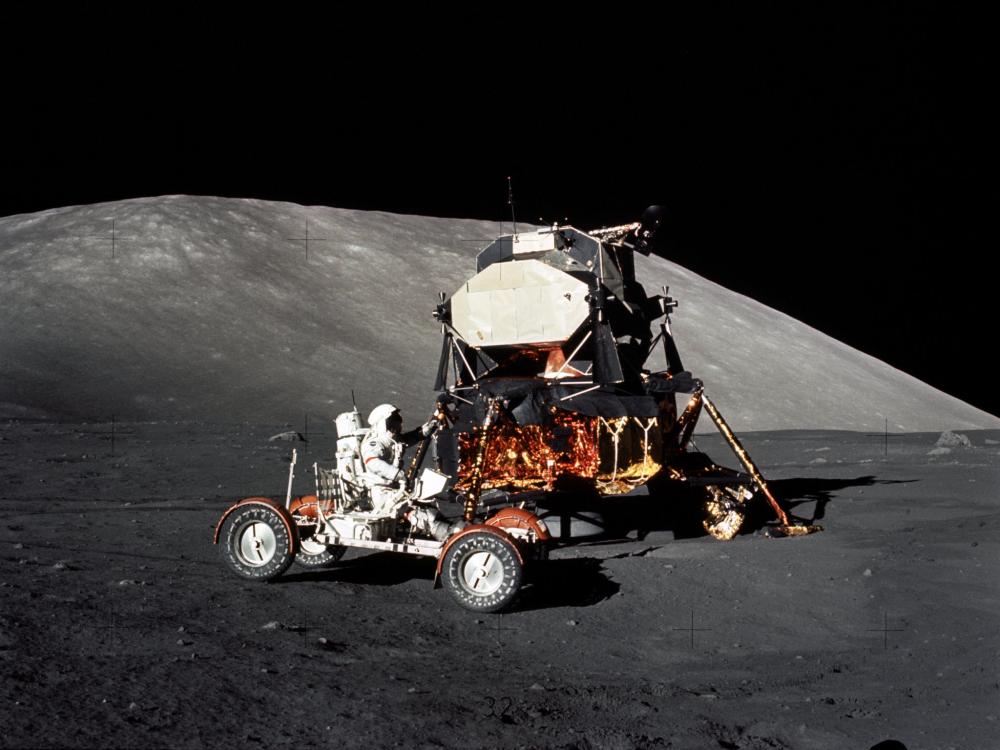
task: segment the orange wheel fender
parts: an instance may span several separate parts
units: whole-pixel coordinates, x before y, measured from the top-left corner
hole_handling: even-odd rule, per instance
[[[288,507],[289,513],[294,513],[303,506],[313,505],[318,503],[318,498],[314,495],[307,495],[299,497],[293,497]],[[301,513],[304,511],[298,511]]]
[[[332,501],[320,501],[316,495],[305,495],[301,497],[293,498],[288,508],[289,514],[298,514],[310,518],[314,518],[318,515],[317,509],[321,507],[324,513],[329,513],[333,511],[333,505]]]
[[[216,525],[213,537],[213,543],[217,545],[223,523],[228,516],[238,508],[247,505],[256,504],[269,506],[276,511],[281,518],[293,546],[293,553],[298,553],[299,541],[296,525],[293,520],[291,515],[284,505],[270,498],[264,497],[250,497],[239,501],[226,510]]]
[[[532,529],[540,542],[547,541],[551,538],[546,525],[534,514],[522,508],[509,507],[503,508],[485,522],[487,526],[503,528],[513,528]]]
[[[520,565],[524,564],[523,557],[515,539],[501,528],[484,524],[474,524],[466,527],[448,539],[438,555],[434,580],[434,588],[440,587],[440,576],[444,560],[450,548],[462,538],[476,532],[484,532],[498,537],[510,543],[514,550]]]

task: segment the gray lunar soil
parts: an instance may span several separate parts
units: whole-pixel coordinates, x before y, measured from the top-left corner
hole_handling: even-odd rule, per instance
[[[910,749],[992,748],[1000,714],[997,486],[1000,431],[967,432],[971,445],[938,452],[938,434],[892,436],[887,451],[882,436],[826,431],[747,433],[744,441],[795,515],[824,524],[822,534],[776,540],[751,529],[728,544],[704,537],[676,539],[656,498],[644,498],[637,525],[621,538],[559,547],[509,615],[478,615],[459,608],[445,590],[432,588],[433,563],[381,554],[350,555],[329,571],[291,570],[271,585],[243,582],[225,568],[211,539],[215,522],[234,498],[252,494],[282,495],[289,445],[266,440],[282,425],[147,423],[117,425],[114,455],[107,424],[5,423],[0,434],[4,485],[0,538],[0,747],[260,747],[795,748],[866,749],[891,737]],[[698,445],[719,460],[728,457],[720,439],[704,435]],[[315,437],[305,458],[330,455],[333,437]]]

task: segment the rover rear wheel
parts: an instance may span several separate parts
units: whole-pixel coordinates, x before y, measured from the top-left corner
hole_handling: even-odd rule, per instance
[[[253,580],[266,581],[276,578],[286,571],[294,559],[293,543],[283,519],[277,510],[266,505],[254,503],[239,507],[226,518],[220,533],[222,557],[231,569],[242,577]]]
[[[449,549],[443,562],[442,577],[444,585],[463,607],[477,612],[497,612],[506,608],[514,601],[520,589],[523,575],[523,568],[516,550],[511,542],[494,534],[486,532],[472,532],[457,540]]]
[[[295,557],[295,563],[300,566],[313,569],[327,567],[339,561],[346,552],[347,548],[341,545],[326,545],[308,538],[304,538],[300,540],[299,550]]]

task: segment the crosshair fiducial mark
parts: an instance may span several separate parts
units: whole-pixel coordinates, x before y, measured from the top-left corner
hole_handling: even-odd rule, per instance
[[[301,631],[303,648],[306,648],[308,644],[308,633],[310,629],[308,617],[308,610],[304,607],[301,611],[302,619]]]
[[[884,447],[884,455],[886,459],[888,456],[889,438],[898,436],[894,433],[889,433],[888,428],[888,418],[884,416],[884,429],[883,433],[866,433],[866,437],[880,437],[883,439]]]
[[[112,650],[108,653],[113,653],[114,647],[118,639],[119,632],[123,626],[118,620],[116,610],[113,603],[110,608],[107,624],[94,626],[98,629],[110,633]]]
[[[116,645],[120,645],[121,633],[126,630],[142,628],[144,625],[135,621],[128,623],[118,612],[116,606],[112,603],[108,609],[104,611],[105,617],[103,624],[99,624],[86,626],[109,634],[111,642],[109,645],[108,655],[114,655],[114,650]],[[149,623],[148,627],[155,627],[156,623]]]
[[[84,613],[77,627],[85,630],[96,631],[102,647],[101,655],[113,658],[122,658],[134,663],[141,661],[150,662],[158,660],[157,654],[146,646],[150,634],[158,633],[164,635],[178,624],[174,615],[166,615],[161,612],[150,612],[150,606],[157,599],[146,590],[147,582],[139,580],[123,579],[114,584],[116,589],[121,589],[121,596],[127,596],[127,601],[101,600],[92,612]],[[124,638],[128,631],[134,631],[135,635],[130,641]]]
[[[881,632],[883,635],[883,646],[884,650],[887,650],[888,635],[889,632],[903,632],[905,628],[888,628],[888,619],[887,612],[884,612],[884,620],[882,628],[878,628],[868,629],[868,632]]]
[[[312,427],[310,429],[310,415],[308,412],[304,412],[304,429],[303,436],[306,438],[307,442],[310,437],[325,436],[329,434],[320,428],[316,428],[316,417],[313,415]],[[323,422],[322,418],[319,418],[320,423]]]
[[[303,453],[309,453],[309,444],[311,437],[319,437],[327,435],[327,433],[321,429],[318,429],[314,426],[310,431],[310,416],[308,412],[304,412],[304,426],[302,434],[303,438]]]
[[[305,247],[305,259],[308,263],[309,255],[310,243],[327,242],[327,238],[311,236],[309,232],[310,226],[308,219],[305,223],[305,237],[292,237],[286,238],[290,241],[297,242],[303,242]]]
[[[491,655],[495,658],[501,658],[503,646],[502,639],[502,633],[510,631],[512,632],[517,630],[516,628],[504,627],[502,624],[502,614],[497,614],[495,634],[496,636],[496,650],[495,654],[491,649]]]
[[[117,231],[117,226],[116,219],[111,219],[111,231],[110,235],[83,235],[82,238],[98,239],[109,240],[111,244],[111,257],[112,259],[116,258],[116,254],[117,246],[122,238],[120,234]]]
[[[673,630],[689,632],[690,634],[690,643],[692,650],[694,647],[694,636],[695,632],[710,631],[710,628],[696,628],[694,624],[694,613],[692,608],[690,618],[690,627],[674,627]]]

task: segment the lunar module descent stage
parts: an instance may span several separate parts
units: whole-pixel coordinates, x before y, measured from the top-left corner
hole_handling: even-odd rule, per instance
[[[385,424],[374,415],[396,413],[390,404],[375,408],[366,430],[356,409],[337,416],[337,454],[334,468],[314,467],[317,493],[292,497],[296,456],[293,450],[285,503],[266,497],[247,497],[225,510],[213,536],[228,567],[247,580],[271,581],[295,562],[313,569],[337,562],[349,547],[436,558],[435,584],[442,583],[464,608],[491,613],[511,606],[527,571],[546,556],[551,537],[539,497],[549,506],[558,496],[579,508],[589,498],[620,497],[647,483],[656,489],[654,501],[667,501],[678,486],[700,498],[703,528],[716,539],[730,540],[744,523],[749,501],[761,493],[778,517],[777,534],[802,535],[820,527],[792,524],[770,491],[762,475],[705,392],[703,384],[684,369],[670,329],[670,314],[678,305],[666,292],[648,297],[634,273],[634,252],[662,254],[654,240],[662,215],[652,206],[637,223],[587,232],[559,226],[499,237],[477,255],[477,273],[449,298],[443,294],[435,311],[444,338],[434,388],[439,393],[433,418],[420,429],[423,437],[405,475],[401,468],[403,444],[391,438],[398,450],[389,481],[362,461],[362,440],[376,446]],[[706,411],[745,468],[745,473],[717,466],[704,454],[688,449],[700,411]],[[441,500],[459,500],[463,518],[449,524],[436,505]],[[664,351],[665,369],[652,371],[646,365],[659,346]],[[432,445],[437,470],[422,465]]]

